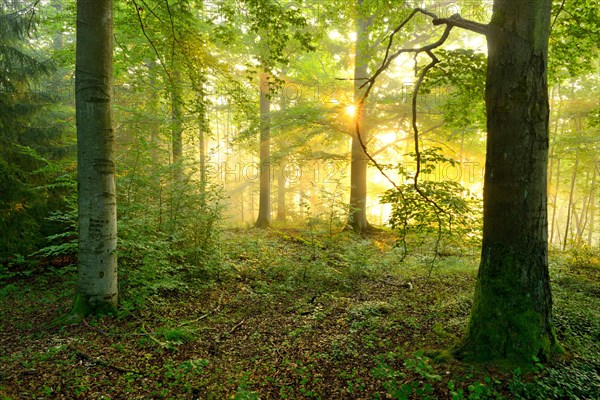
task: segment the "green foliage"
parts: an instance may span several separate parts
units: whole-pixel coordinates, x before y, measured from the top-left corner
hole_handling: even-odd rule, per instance
[[[392,307],[389,303],[381,301],[366,301],[368,302],[363,302],[349,309],[348,314],[351,319],[358,320],[363,320],[370,317],[375,316],[382,316],[390,313]]]
[[[208,184],[202,185],[197,180],[197,175],[191,175],[181,182],[173,179],[178,165],[162,166],[153,165],[157,152],[140,136],[135,150],[122,156],[122,169],[117,180],[117,192],[119,196],[119,214],[118,225],[121,292],[128,307],[134,307],[145,302],[149,297],[164,292],[185,290],[196,280],[205,283],[218,278],[221,271],[220,232],[222,191],[219,186]],[[133,158],[130,163],[127,157]]]
[[[535,376],[531,379],[525,377],[521,370],[515,370],[513,376],[508,384],[510,391],[516,399],[587,399],[595,398],[600,391],[600,377],[598,373],[598,368],[600,360],[600,352],[586,355],[582,358],[578,358],[569,363],[561,363],[550,366],[544,366],[538,363]]]
[[[435,176],[436,172],[457,165],[457,162],[444,156],[439,148],[433,148],[422,151],[421,156],[421,178],[418,183],[418,187],[425,197],[416,190],[414,184],[414,173],[402,164],[398,165],[398,173],[411,183],[405,183],[396,188],[388,190],[381,198],[382,203],[388,203],[392,205],[392,212],[388,223],[399,233],[399,243],[403,244],[406,253],[406,240],[409,233],[415,234],[418,240],[424,240],[440,233],[443,240],[459,243],[478,242],[480,235],[481,221],[478,215],[480,211],[480,204],[476,197],[468,192],[459,182],[443,178],[436,180]],[[434,179],[426,180],[428,175],[433,175]],[[414,153],[410,156],[415,158]]]
[[[600,16],[597,2],[588,0],[578,0],[568,1],[554,0],[552,7],[552,18],[553,24],[549,42],[549,80],[556,82],[560,82],[571,77],[582,76],[593,72],[597,66],[597,61],[599,56],[598,45],[600,41]]]
[[[159,334],[171,345],[180,345],[195,339],[195,330],[189,327],[178,327],[176,328],[165,328],[158,331],[158,335]],[[184,365],[188,370],[190,369],[194,370],[200,367],[193,363],[190,362],[189,365]],[[202,364],[207,360],[203,360]]]
[[[249,389],[251,382],[248,377],[247,373],[243,378],[236,391],[234,399],[237,400],[259,400],[260,398],[259,394],[255,391]]]
[[[0,71],[0,123],[0,208],[0,231],[4,234],[0,244],[0,263],[18,254],[27,255],[44,243],[44,237],[56,232],[56,227],[44,219],[48,214],[62,207],[62,198],[65,194],[65,188],[53,184],[63,174],[67,166],[60,162],[69,152],[65,146],[65,125],[60,121],[61,115],[48,103],[54,99],[47,87],[48,76],[52,70],[49,64],[40,60],[47,57],[43,48],[33,50],[32,40],[35,24],[35,11],[33,7],[1,2],[0,7]]]
[[[424,81],[422,91],[423,95],[431,97],[435,96],[440,98],[442,102],[443,119],[447,127],[462,134],[466,131],[485,131],[486,118],[485,113],[485,96],[486,68],[487,59],[486,55],[470,49],[463,49],[449,50],[439,49],[435,51],[441,61],[429,72]]]
[[[451,379],[447,384],[450,394],[452,400],[460,400],[464,399],[473,400],[496,399],[500,400],[504,397],[493,387],[500,382],[498,381],[494,381],[489,377],[485,377],[483,382],[476,381],[468,385],[466,389],[458,388],[455,382]]]
[[[277,65],[287,65],[288,59],[284,50],[293,40],[303,48],[310,50],[314,50],[314,46],[312,43],[312,35],[309,31],[306,19],[302,14],[300,10],[294,7],[282,7],[280,3],[272,0],[244,0],[251,17],[248,21],[250,25],[251,32],[259,37],[259,51],[256,57],[263,69],[267,71]]]
[[[566,265],[570,268],[576,269],[579,268],[600,268],[600,250],[592,247],[580,240],[576,241],[572,241],[568,247],[566,254]]]
[[[419,380],[413,380],[407,379],[407,374],[395,369],[392,365],[400,361],[396,354],[390,352],[384,355],[377,356],[375,360],[376,366],[372,371],[373,376],[382,382],[389,396],[394,399],[408,399],[412,398],[427,399],[435,399],[434,393],[433,383],[441,380],[441,376],[435,373],[433,367],[429,364],[429,360],[420,353],[416,353],[414,358],[408,358],[402,363],[407,372],[416,375]]]
[[[69,196],[65,196],[65,209],[51,213],[47,220],[63,228],[62,232],[57,233],[46,237],[47,245],[32,254],[32,255],[44,257],[51,259],[61,257],[71,257],[76,255],[78,250],[78,230],[77,199],[75,195],[76,189],[76,183],[70,176],[69,185],[72,191]]]

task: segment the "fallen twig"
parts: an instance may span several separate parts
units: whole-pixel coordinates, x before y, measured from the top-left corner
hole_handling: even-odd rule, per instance
[[[89,361],[96,364],[113,369],[120,372],[126,373],[130,373],[141,374],[140,371],[112,364],[109,362],[100,358],[91,355],[69,344],[68,348],[74,352],[80,357]]]

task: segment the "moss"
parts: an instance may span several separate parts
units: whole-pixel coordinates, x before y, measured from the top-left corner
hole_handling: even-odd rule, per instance
[[[447,350],[440,350],[433,356],[433,360],[435,363],[442,364],[446,363],[453,359],[451,351]]]
[[[99,301],[90,301],[90,297],[77,292],[72,306],[69,312],[53,321],[52,325],[57,326],[76,324],[82,322],[84,318],[90,315],[111,315],[116,313],[117,311],[115,304],[111,300]]]
[[[465,338],[454,351],[456,357],[464,360],[477,362],[490,361],[501,362],[516,366],[527,366],[535,356],[542,360],[549,360],[556,354],[563,351],[556,339],[554,328],[546,320],[547,318],[542,304],[535,304],[542,302],[531,287],[524,286],[521,282],[521,266],[528,265],[530,269],[535,261],[527,263],[526,259],[505,254],[501,260],[496,259],[495,269],[482,264],[476,288],[474,301]]]

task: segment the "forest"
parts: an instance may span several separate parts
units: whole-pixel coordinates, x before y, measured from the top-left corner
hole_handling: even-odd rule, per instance
[[[600,395],[600,6],[597,0],[91,0],[0,0],[0,399],[598,399]]]

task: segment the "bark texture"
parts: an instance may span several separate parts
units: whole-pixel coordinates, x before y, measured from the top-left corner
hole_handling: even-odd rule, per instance
[[[113,311],[118,303],[117,267],[116,245],[117,241],[115,172],[114,155],[114,135],[112,117],[112,95],[113,25],[112,0],[77,0],[76,86],[76,112],[78,149],[79,261],[77,296],[71,313],[76,316]]]
[[[366,213],[367,199],[367,174],[368,158],[363,149],[356,132],[354,124],[352,124],[351,161],[351,177],[350,208],[348,222],[348,227],[357,232],[364,232],[370,229],[370,225],[367,219]],[[360,129],[360,132],[363,143],[367,143],[368,132],[367,117],[366,108],[357,104],[364,91],[360,87],[368,77],[368,61],[369,57],[368,48],[368,29],[370,25],[370,19],[361,12],[363,0],[358,0],[357,7],[356,34],[354,80],[354,102],[357,106],[355,118]]]
[[[270,163],[270,111],[269,86],[268,75],[262,72],[260,75],[260,177],[259,200],[259,212],[255,226],[259,228],[265,228],[270,226],[271,220],[271,197],[270,172],[271,168]]]
[[[458,352],[462,358],[481,361],[498,360],[530,362],[533,355],[545,360],[559,349],[552,323],[552,302],[548,269],[547,200],[548,124],[549,112],[547,82],[547,51],[550,20],[550,0],[513,1],[507,0],[495,0],[488,42],[488,61],[486,97],[488,135],[484,189],[484,222],[482,252],[474,301],[466,336]]]

